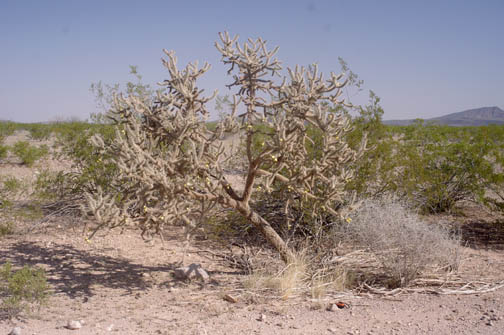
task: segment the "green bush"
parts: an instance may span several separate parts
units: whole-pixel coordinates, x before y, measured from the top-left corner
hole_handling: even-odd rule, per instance
[[[7,155],[8,151],[8,147],[1,144],[1,138],[0,140],[0,160],[4,159]]]
[[[3,209],[0,213],[0,221],[4,221],[5,217],[4,216],[12,206],[12,199],[17,195],[26,189],[26,185],[20,180],[16,178],[11,176],[5,177],[0,176],[0,209]]]
[[[25,129],[29,131],[31,140],[32,139],[41,141],[42,140],[47,140],[50,136],[53,130],[52,125],[46,124],[30,124],[25,127]]]
[[[356,148],[360,143],[361,138],[366,134],[368,141],[368,149],[361,158],[355,162],[355,174],[353,179],[346,186],[347,191],[356,192],[362,198],[374,197],[393,192],[397,189],[397,171],[399,164],[396,153],[399,144],[394,138],[393,134],[388,127],[382,123],[382,117],[384,112],[380,104],[380,98],[371,90],[369,104],[363,107],[359,107],[359,114],[352,119],[353,130],[348,134],[347,139],[352,148]]]
[[[6,235],[10,235],[14,233],[14,223],[11,221],[7,221],[9,222],[0,222],[0,238],[6,236]],[[2,208],[1,205],[0,208]]]
[[[61,186],[67,195],[74,194],[82,194],[83,189],[91,192],[97,187],[107,190],[111,187],[116,187],[111,182],[117,173],[117,166],[111,162],[94,147],[90,143],[90,138],[98,134],[107,141],[111,141],[115,136],[115,130],[112,125],[104,124],[94,124],[79,122],[63,124],[56,130],[57,138],[57,146],[59,146],[61,156],[72,160],[74,172],[68,173],[60,173],[51,177],[46,175],[45,178],[53,178],[53,186]]]
[[[370,149],[355,164],[355,178],[347,184],[347,191],[354,191],[362,198],[373,197],[388,194],[394,194],[404,198],[423,211],[431,213],[448,212],[454,209],[456,203],[462,200],[474,200],[486,203],[496,208],[504,207],[504,178],[500,169],[504,164],[503,154],[504,150],[504,126],[468,127],[450,127],[424,123],[421,119],[409,126],[384,126],[381,121],[383,111],[379,104],[379,98],[371,92],[370,104],[360,109],[359,115],[353,119],[353,130],[348,136],[348,142],[355,147],[354,143],[366,132]],[[488,188],[498,195],[497,199],[485,197],[485,192]]]
[[[59,157],[72,160],[72,172],[43,173],[38,176],[36,184],[36,196],[46,200],[60,200],[65,199],[75,202],[77,198],[82,198],[83,193],[93,193],[99,188],[107,192],[121,193],[124,182],[117,178],[118,168],[109,158],[90,144],[90,139],[97,134],[107,143],[111,142],[116,136],[116,131],[120,131],[122,127],[116,127],[112,125],[112,115],[107,112],[114,99],[114,95],[121,93],[128,95],[142,96],[145,100],[154,99],[154,91],[141,82],[142,76],[138,74],[136,66],[130,66],[130,73],[135,77],[136,82],[127,82],[125,92],[120,92],[120,84],[108,85],[100,82],[91,85],[91,91],[95,95],[98,106],[102,108],[104,113],[91,114],[91,122],[72,121],[55,123],[51,125],[52,132],[56,135],[56,145],[59,149]]]
[[[20,158],[23,164],[31,167],[36,161],[44,156],[48,153],[48,147],[45,145],[39,146],[41,147],[31,146],[27,141],[19,141],[14,144],[11,150],[16,156]]]
[[[2,193],[10,194],[14,194],[20,191],[23,187],[24,186],[22,181],[12,176],[7,176],[3,181],[3,185],[1,188]]]
[[[0,122],[0,143],[3,138],[11,135],[19,128],[19,124],[17,124],[13,122],[8,121],[6,122]]]
[[[456,129],[440,126],[417,123],[409,129],[403,144],[398,151],[398,160],[402,168],[398,176],[398,189],[426,212],[434,213],[451,211],[458,201],[470,199],[482,201],[486,190],[494,173],[493,163],[487,158],[494,147],[485,134],[484,128],[480,128],[478,132],[462,128]]]
[[[0,306],[0,318],[12,318],[23,312],[31,312],[35,306],[39,308],[47,304],[49,296],[49,287],[44,270],[39,268],[26,266],[19,270],[13,272],[11,264],[7,261],[0,270],[0,296],[2,299]]]

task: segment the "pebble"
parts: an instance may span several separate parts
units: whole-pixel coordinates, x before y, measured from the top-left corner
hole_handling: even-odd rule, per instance
[[[266,315],[264,314],[260,314],[259,318],[256,320],[263,322],[266,320]]]
[[[19,327],[14,327],[8,335],[21,335],[21,328]]]
[[[80,321],[70,320],[69,320],[67,324],[66,328],[72,330],[76,330],[82,328],[82,325]]]
[[[338,311],[339,308],[338,308],[336,304],[331,304],[325,309],[328,311],[329,311],[333,312]]]
[[[195,278],[201,279],[202,281],[206,282],[209,280],[209,276],[207,272],[202,268],[200,264],[193,263],[189,265],[190,266],[175,268],[174,273],[175,278],[182,280],[190,279]]]

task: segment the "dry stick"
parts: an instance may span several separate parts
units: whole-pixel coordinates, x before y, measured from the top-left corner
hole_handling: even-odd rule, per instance
[[[399,288],[391,290],[381,289],[372,287],[364,283],[364,287],[372,293],[374,294],[386,296],[395,296],[402,293],[406,292],[413,293],[426,293],[442,295],[465,295],[486,293],[493,292],[504,287],[504,281],[494,283],[489,283],[478,288],[472,289],[465,289],[473,283],[468,283],[458,289],[447,289],[439,288],[441,289],[429,288]]]

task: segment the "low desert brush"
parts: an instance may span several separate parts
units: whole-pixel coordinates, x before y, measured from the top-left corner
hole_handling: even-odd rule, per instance
[[[47,154],[48,154],[48,148],[45,144],[39,147],[30,145],[27,141],[17,141],[11,149],[11,152],[15,154],[19,158],[21,159],[22,164],[31,167],[38,160]]]
[[[424,222],[421,217],[407,209],[404,205],[390,200],[380,201],[368,200],[359,208],[345,225],[346,236],[359,248],[365,248],[375,257],[384,269],[389,280],[389,286],[404,286],[416,278],[427,268],[451,270],[457,269],[460,259],[460,246],[458,238],[452,234],[444,227]]]
[[[23,312],[31,312],[35,306],[39,308],[46,304],[49,297],[49,286],[46,279],[45,273],[43,269],[27,266],[14,272],[11,265],[8,261],[0,269],[0,296],[1,300],[0,307],[0,319],[6,318],[10,319],[18,315]]]

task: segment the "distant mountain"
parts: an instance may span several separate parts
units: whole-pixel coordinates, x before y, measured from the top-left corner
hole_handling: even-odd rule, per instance
[[[498,107],[481,107],[483,108],[472,109],[456,113],[448,114],[440,117],[425,119],[425,123],[433,123],[441,125],[456,126],[482,126],[492,124],[504,124],[504,111]],[[410,125],[416,120],[410,119],[408,120],[387,120],[383,121],[384,124],[393,125]]]

